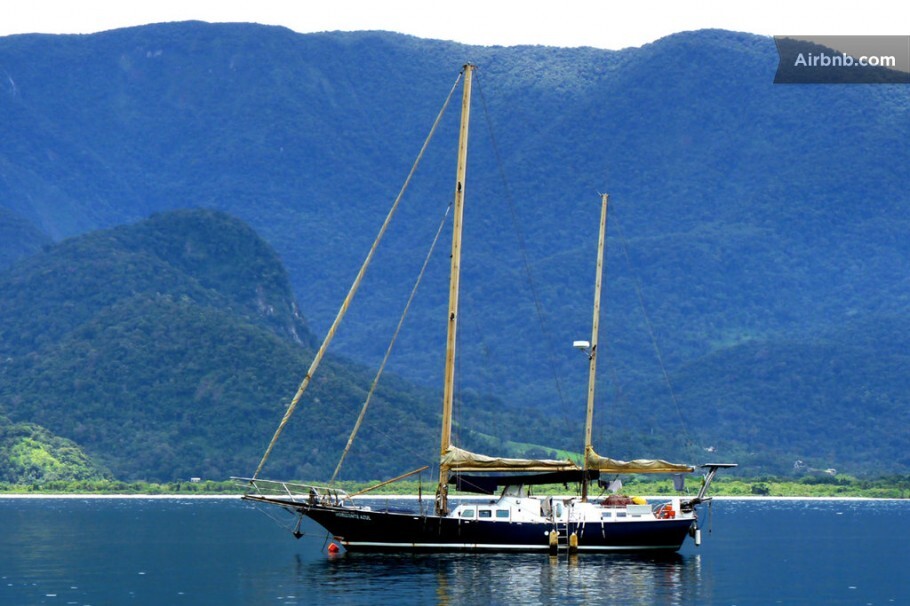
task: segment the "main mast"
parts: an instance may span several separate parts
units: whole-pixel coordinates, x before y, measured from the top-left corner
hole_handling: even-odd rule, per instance
[[[589,373],[586,418],[585,428],[584,471],[582,486],[582,500],[587,501],[588,487],[587,475],[588,467],[588,454],[593,452],[592,437],[594,402],[596,375],[596,361],[598,340],[603,267],[603,262],[605,243],[607,210],[608,206],[608,194],[602,194],[602,207],[598,245],[593,312],[592,333],[589,354]]]
[[[451,445],[452,414],[454,397],[454,381],[460,269],[464,190],[466,170],[472,76],[475,65],[465,64],[463,73],[464,80],[454,199],[454,208],[447,337],[444,384],[440,456],[444,457]],[[449,476],[448,466],[441,462],[440,467],[436,501],[436,514],[443,515],[447,513],[447,488]]]

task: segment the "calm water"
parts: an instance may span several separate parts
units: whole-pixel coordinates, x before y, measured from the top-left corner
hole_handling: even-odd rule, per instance
[[[323,533],[314,526],[304,526],[307,535],[297,542],[281,525],[290,521],[288,517],[269,518],[263,511],[237,500],[121,499],[0,499],[0,604],[13,606],[36,604],[195,604],[407,604],[714,604],[735,605],[798,604],[910,604],[910,581],[906,572],[910,556],[910,501],[717,501],[709,518],[703,508],[703,545],[697,549],[690,541],[673,557],[507,555],[327,556]]]

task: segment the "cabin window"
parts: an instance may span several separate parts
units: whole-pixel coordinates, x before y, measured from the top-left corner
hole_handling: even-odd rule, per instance
[[[617,517],[620,518],[624,518],[627,516],[626,512],[617,512]]]
[[[492,516],[492,511],[487,509],[483,509],[479,510],[479,517],[482,518],[491,518]]]
[[[613,512],[602,512],[602,519],[606,519],[614,517],[613,516]]]
[[[496,510],[496,518],[501,519],[507,519],[511,516],[509,510],[501,509],[498,510]]]
[[[475,516],[475,511],[473,508],[470,508],[462,510],[461,515],[462,518],[474,518]]]

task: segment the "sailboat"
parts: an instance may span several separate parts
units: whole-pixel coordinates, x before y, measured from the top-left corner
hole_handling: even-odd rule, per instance
[[[718,471],[736,464],[707,463],[701,488],[695,497],[676,497],[658,504],[616,495],[599,499],[589,498],[588,486],[602,476],[617,474],[694,473],[695,467],[656,459],[621,461],[598,455],[592,446],[592,429],[600,295],[608,195],[602,195],[592,339],[574,344],[590,358],[583,463],[566,460],[500,458],[469,452],[452,443],[452,423],[462,227],[472,78],[475,66],[468,63],[461,73],[463,87],[455,186],[452,247],[438,483],[432,512],[417,512],[375,508],[357,501],[341,489],[263,479],[258,474],[323,354],[325,345],[319,350],[253,478],[236,478],[248,484],[245,500],[282,507],[300,516],[294,532],[299,538],[300,521],[306,516],[325,528],[337,543],[351,552],[380,551],[402,552],[425,551],[678,551],[688,535],[700,543],[697,507],[711,499],[705,494]],[[538,496],[531,494],[535,485],[579,483],[582,494],[570,497]],[[449,500],[449,485],[463,492],[498,495],[496,499],[480,502],[467,499],[453,507]],[[420,469],[383,484],[417,473]]]

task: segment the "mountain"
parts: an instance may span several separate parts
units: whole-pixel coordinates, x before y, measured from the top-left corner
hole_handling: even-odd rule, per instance
[[[0,410],[15,422],[34,422],[74,442],[120,479],[176,479],[200,476],[219,479],[251,472],[311,356],[313,340],[295,306],[285,271],[273,250],[246,225],[217,211],[189,210],[156,215],[145,221],[68,239],[0,273],[0,357]],[[344,364],[329,359],[313,390],[315,400],[326,403],[301,412],[288,432],[286,447],[292,447],[314,428],[345,428],[323,439],[307,440],[312,450],[287,460],[277,470],[303,478],[327,473],[358,410],[364,377]],[[363,473],[379,473],[379,469],[354,456]],[[401,389],[393,391],[395,400],[406,402],[414,396]],[[378,448],[384,440],[375,437],[366,439],[367,447]],[[380,391],[380,402],[389,396]]]
[[[0,207],[0,269],[7,267],[16,261],[39,251],[43,247],[52,243],[52,239],[36,228],[33,224],[7,209]]]
[[[832,359],[842,368],[863,368],[879,354],[874,341],[860,336],[884,334],[905,321],[910,283],[907,279],[910,101],[900,85],[773,85],[778,58],[771,38],[713,30],[680,33],[639,48],[611,51],[533,47],[475,47],[379,32],[297,34],[281,28],[190,22],[122,29],[89,36],[12,36],[1,39],[0,136],[0,208],[27,223],[25,256],[45,248],[40,233],[57,240],[137,221],[157,212],[190,207],[224,210],[248,224],[276,251],[313,334],[324,334],[464,61],[479,64],[467,197],[461,343],[464,399],[484,408],[535,409],[561,421],[582,418],[585,364],[568,346],[588,333],[599,191],[612,193],[603,330],[602,434],[623,450],[680,431],[699,449],[729,441],[745,456],[778,446],[779,424],[827,423],[783,450],[866,470],[875,461],[899,462],[903,440],[844,448],[838,429],[859,404],[882,402],[876,418],[900,418],[903,384],[816,372]],[[379,360],[451,194],[456,112],[447,112],[337,341],[339,352],[371,367]],[[436,386],[443,364],[426,350],[441,337],[446,269],[445,236],[430,265],[389,369],[413,381]],[[747,400],[749,431],[718,413],[722,406]],[[267,328],[286,343],[294,309],[289,302]],[[817,394],[828,421],[803,408],[808,393]],[[23,339],[40,339],[38,320],[24,317]],[[642,413],[676,405],[670,424]],[[632,414],[617,427],[610,417],[628,403]],[[254,296],[242,312],[263,325]],[[793,373],[773,372],[786,359]]]
[[[0,468],[5,475],[29,482],[37,479],[68,479],[62,471],[41,474],[19,461],[40,442],[55,447],[48,452],[84,453],[67,463],[82,473],[70,479],[87,479],[91,473],[113,474],[117,479],[170,481],[195,477],[218,479],[252,473],[311,360],[315,342],[294,302],[286,272],[273,249],[246,224],[221,212],[199,209],[156,214],[144,221],[65,239],[0,273],[0,415],[8,416],[11,457]],[[265,470],[279,477],[319,479],[331,476],[371,383],[373,371],[332,355],[326,358]],[[376,391],[368,418],[382,421],[364,427],[347,460],[342,477],[379,478],[412,470],[415,460],[432,464],[438,447],[437,395],[387,375]],[[505,433],[540,437],[544,424],[526,419]],[[491,410],[483,420],[503,427],[502,415]],[[468,442],[487,439],[466,427],[461,430]],[[23,447],[22,436],[37,435]]]
[[[703,451],[700,458],[722,458],[743,462],[753,475],[785,473],[798,460],[816,469],[833,469],[859,475],[906,473],[910,463],[906,448],[906,428],[910,422],[910,411],[904,402],[910,386],[906,371],[910,364],[910,320],[905,316],[855,320],[809,341],[796,335],[771,341],[752,340],[709,355],[672,375],[676,399],[668,399],[665,386],[653,385],[641,390],[632,390],[609,412],[613,421],[640,411],[639,435],[651,435],[649,446],[656,449],[667,421],[685,415],[689,423],[688,430],[676,435],[678,441],[699,439],[700,447],[687,452],[711,449],[713,455]],[[602,435],[601,440],[615,451],[629,453],[629,445],[622,443],[622,436]],[[655,403],[641,412],[639,402]]]

